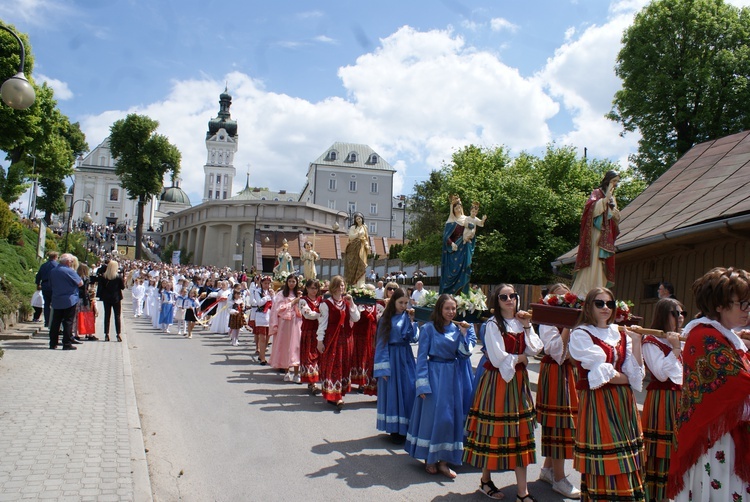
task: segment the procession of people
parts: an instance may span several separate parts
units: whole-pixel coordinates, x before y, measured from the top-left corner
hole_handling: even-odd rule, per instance
[[[384,432],[411,457],[424,463],[425,473],[455,480],[455,466],[466,463],[482,471],[477,480],[478,492],[497,501],[505,496],[492,480],[493,471],[514,471],[517,502],[537,501],[529,488],[528,467],[537,462],[537,442],[544,458],[539,479],[566,498],[596,501],[741,500],[750,493],[750,320],[750,275],[742,269],[715,267],[693,282],[692,290],[699,311],[689,323],[683,304],[665,294],[656,304],[651,328],[615,324],[618,300],[612,290],[614,241],[619,215],[613,195],[619,177],[609,172],[593,192],[582,219],[581,250],[572,287],[560,283],[548,287],[549,294],[578,296],[583,304],[576,324],[562,326],[542,321],[524,309],[515,286],[501,283],[490,292],[484,320],[475,324],[459,319],[456,296],[468,290],[477,227],[483,226],[487,217],[478,218],[479,203],[472,203],[471,216],[464,216],[461,199],[452,195],[444,235],[440,291],[427,322],[416,322],[414,308],[425,294],[421,280],[413,297],[396,283],[364,284],[369,245],[363,215],[357,214],[350,230],[345,273],[321,282],[317,275],[313,245],[307,245],[298,270],[286,248],[279,254],[274,277],[259,274],[252,277],[228,269],[109,260],[97,275],[97,294],[105,306],[105,341],[109,341],[110,316],[114,316],[117,342],[123,338],[120,303],[123,287],[132,288],[133,317],[150,317],[156,331],[191,338],[196,334],[225,335],[230,346],[251,346],[257,364],[278,370],[280,380],[301,385],[340,412],[353,388],[376,399],[373,428]],[[75,256],[64,254],[56,266],[45,264],[40,271],[40,292],[51,291],[50,348],[57,348],[61,325],[63,349],[74,351],[76,306],[85,281],[73,271]],[[532,395],[527,364],[536,355],[543,355],[535,399]],[[564,471],[567,459],[581,475],[581,488],[572,485]],[[478,344],[485,353],[476,372],[469,359]],[[647,383],[644,410],[639,413],[635,395]]]

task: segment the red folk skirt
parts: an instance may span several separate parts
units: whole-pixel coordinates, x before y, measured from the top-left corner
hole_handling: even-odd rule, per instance
[[[672,452],[676,446],[675,424],[677,409],[681,394],[679,390],[659,389],[661,390],[648,390],[641,415],[643,427],[645,464],[645,487],[649,500],[664,500],[668,498],[666,493],[670,459]]]
[[[300,378],[301,382],[310,384],[319,382],[319,359],[320,355],[317,348],[317,336],[318,320],[303,319],[301,330],[300,353]]]
[[[374,304],[371,308],[368,305],[365,310],[361,312],[360,320],[353,325],[353,342],[351,383],[360,386],[366,395],[377,395],[377,379],[373,377],[374,365],[375,340],[377,328],[376,312]]]
[[[577,379],[577,368],[567,360],[561,366],[548,355],[541,361],[536,403],[537,419],[541,427],[541,452],[543,456],[555,459],[572,459],[575,442],[575,434],[578,412],[578,395],[574,385]]]
[[[496,368],[492,367],[484,372],[480,378],[472,405],[466,423],[467,437],[464,447],[463,461],[478,468],[486,468],[490,470],[510,470],[537,462],[534,432],[536,415],[531,394],[527,370],[517,368],[515,375],[510,382],[505,382]]]

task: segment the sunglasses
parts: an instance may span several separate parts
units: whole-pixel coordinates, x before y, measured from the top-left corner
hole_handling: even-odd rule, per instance
[[[498,297],[501,301],[507,301],[510,299],[518,299],[519,297],[520,296],[516,293],[514,293],[509,295],[505,294],[499,294]]]
[[[672,311],[671,314],[676,318],[681,317],[679,316],[687,317],[688,315],[689,314],[685,311]]]
[[[386,290],[389,291],[394,291],[398,288],[391,287],[387,287]]]
[[[593,303],[595,307],[599,309],[603,309],[605,306],[611,310],[614,310],[616,307],[616,303],[614,300],[606,301],[606,302],[602,300],[594,300]]]

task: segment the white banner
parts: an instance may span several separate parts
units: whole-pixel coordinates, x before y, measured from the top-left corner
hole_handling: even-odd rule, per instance
[[[181,251],[179,250],[175,250],[172,254],[172,264],[175,265],[179,265],[180,263],[180,257]]]

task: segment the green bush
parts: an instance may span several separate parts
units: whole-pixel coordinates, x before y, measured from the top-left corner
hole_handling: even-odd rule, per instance
[[[11,225],[7,235],[7,239],[9,243],[16,245],[22,246],[25,244],[23,239],[24,229],[23,225],[19,221],[14,221]]]
[[[8,205],[4,200],[0,199],[0,239],[6,239],[10,230],[12,224],[16,221],[16,217],[10,209]]]

